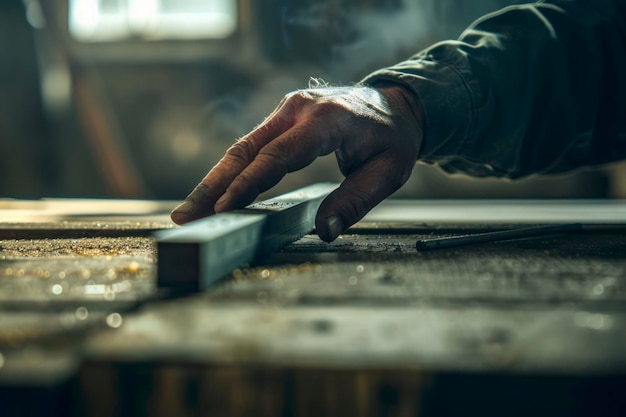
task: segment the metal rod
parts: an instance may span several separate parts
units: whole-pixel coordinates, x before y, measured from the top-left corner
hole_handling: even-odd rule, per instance
[[[322,200],[336,188],[337,184],[322,183],[313,185],[249,206],[245,209],[219,214],[192,222],[178,228],[156,232],[158,259],[157,283],[159,287],[177,291],[196,291],[205,289],[237,268],[256,261],[259,257],[273,252],[311,232],[314,228],[315,217]]]
[[[426,251],[435,249],[455,247],[480,243],[515,239],[543,235],[569,232],[582,230],[582,224],[578,223],[565,224],[531,227],[482,233],[449,237],[420,240],[416,241],[416,249],[419,251]]]

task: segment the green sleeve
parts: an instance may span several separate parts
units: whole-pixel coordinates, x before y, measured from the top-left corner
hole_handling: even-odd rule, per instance
[[[472,175],[516,178],[538,173],[558,173],[585,166],[602,164],[626,158],[626,0],[555,0],[509,7],[480,19],[467,29],[458,40],[439,43],[401,63],[375,72],[361,82],[369,85],[383,80],[400,83],[413,90],[421,100],[425,111],[425,137],[418,157],[420,161],[439,165],[448,172],[461,172]]]

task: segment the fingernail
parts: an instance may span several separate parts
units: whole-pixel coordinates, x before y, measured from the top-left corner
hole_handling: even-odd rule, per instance
[[[189,200],[185,200],[173,210],[174,212],[185,213],[192,213],[194,204]]]
[[[192,201],[188,200],[184,200],[182,203],[172,210],[171,217],[174,222],[178,224],[185,222],[192,213],[194,209],[194,205]]]
[[[336,214],[329,217],[328,216],[327,223],[329,238],[331,241],[336,239],[344,230],[344,224],[340,217]]]

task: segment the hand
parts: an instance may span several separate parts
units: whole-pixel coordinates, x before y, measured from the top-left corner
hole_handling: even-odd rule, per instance
[[[385,84],[380,86],[330,87],[296,91],[287,95],[272,114],[259,126],[235,143],[189,195],[172,213],[172,220],[179,224],[214,214],[244,207],[254,201],[260,193],[274,186],[288,173],[304,168],[320,156],[335,152],[340,170],[346,177],[342,184],[323,201],[316,216],[316,226],[319,236],[326,241],[332,241],[347,228],[357,222],[371,209],[403,185],[411,174],[423,136],[421,102],[404,87],[394,84]]]

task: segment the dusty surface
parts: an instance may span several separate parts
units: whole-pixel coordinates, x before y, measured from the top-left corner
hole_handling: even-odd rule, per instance
[[[359,225],[330,245],[310,234],[252,267],[238,269],[208,292],[170,300],[155,287],[157,253],[154,240],[148,236],[103,236],[0,240],[0,388],[24,382],[61,388],[68,378],[79,378],[78,390],[90,405],[81,415],[116,415],[108,405],[115,404],[130,415],[198,415],[189,410],[206,410],[206,415],[235,416],[312,415],[381,415],[370,410],[385,410],[384,416],[416,415],[425,407],[416,391],[435,399],[485,386],[509,408],[513,404],[528,415],[537,415],[530,403],[508,396],[507,384],[536,399],[551,393],[548,401],[566,409],[581,407],[579,400],[596,398],[573,395],[581,377],[594,383],[609,374],[626,375],[626,249],[626,235],[619,230],[508,241],[421,253],[415,250],[416,239],[465,233],[470,230],[384,222]],[[518,379],[547,374],[554,382],[527,386]],[[452,373],[463,375],[467,382],[446,382],[440,392],[434,382]],[[612,392],[614,384],[600,380],[602,392]],[[490,375],[509,375],[503,381],[490,379]],[[23,404],[32,404],[30,393]],[[475,389],[476,399],[485,394]]]

